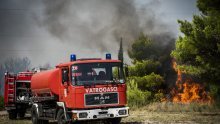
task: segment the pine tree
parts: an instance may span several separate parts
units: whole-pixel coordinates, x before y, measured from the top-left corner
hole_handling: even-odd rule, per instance
[[[122,44],[123,46],[122,42],[122,38],[121,38],[119,51],[118,52],[118,59],[121,60],[122,64],[124,60],[123,55],[123,48]]]
[[[176,59],[179,65],[181,65],[181,69],[185,71],[187,73],[195,75],[200,77],[204,79],[204,82],[214,83],[219,85],[220,87],[219,81],[220,83],[220,64],[219,66],[220,60],[220,14],[219,5],[220,1],[218,0],[208,1],[210,0],[198,0],[197,5],[200,11],[202,11],[203,12],[199,15],[194,15],[192,22],[191,22],[184,20],[179,20],[180,26],[180,30],[184,35],[179,36],[178,40],[177,38],[176,46],[175,50],[173,50],[171,55]]]

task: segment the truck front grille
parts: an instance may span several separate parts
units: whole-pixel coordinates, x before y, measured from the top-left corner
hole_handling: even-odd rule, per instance
[[[114,104],[118,104],[118,93],[98,93],[96,94],[85,94],[85,105],[89,106],[92,105],[99,105]]]

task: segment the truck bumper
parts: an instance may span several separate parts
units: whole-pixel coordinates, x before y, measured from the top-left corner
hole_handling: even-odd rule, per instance
[[[16,109],[16,107],[14,106],[7,106],[6,105],[5,110],[10,111],[8,110]]]
[[[70,111],[72,112],[72,119],[75,120],[88,120],[101,119],[112,118],[116,118],[127,117],[129,114],[129,107],[121,107],[119,108],[113,108],[103,109],[99,109],[83,110],[74,110]]]

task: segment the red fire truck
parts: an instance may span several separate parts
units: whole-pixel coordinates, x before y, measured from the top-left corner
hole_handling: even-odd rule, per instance
[[[28,108],[30,108],[30,99],[31,95],[30,84],[31,78],[33,74],[33,72],[21,72],[17,74],[7,73],[5,73],[5,77],[4,98],[5,107],[9,114],[9,119],[15,119],[18,117],[16,116],[23,117],[24,117],[25,113]]]
[[[30,77],[28,83],[32,85],[27,86],[28,90],[27,91],[31,90],[31,92],[25,92],[29,94],[29,103],[31,106],[31,113],[32,123],[35,124],[48,123],[48,120],[57,120],[60,124],[72,122],[99,120],[104,122],[109,123],[115,124],[120,123],[122,117],[127,117],[129,113],[129,108],[125,105],[127,104],[126,95],[126,86],[124,76],[123,68],[123,64],[118,60],[111,60],[111,54],[106,54],[106,59],[88,58],[90,59],[76,59],[76,55],[70,55],[71,62],[64,63],[57,65],[55,69],[50,70],[41,72],[34,74],[30,73]],[[19,90],[16,88],[17,78],[15,78],[14,84],[15,86],[9,88],[9,85],[5,88],[6,90],[13,89],[14,97],[9,97],[13,100],[11,103],[16,103],[13,106],[16,112],[20,113],[20,110],[17,103],[17,99],[13,98],[18,96],[15,91]],[[8,97],[9,94],[5,93],[5,97]],[[9,117],[11,112],[13,110],[9,110]],[[7,75],[5,80],[10,80],[7,77]],[[6,83],[10,81],[6,81]]]

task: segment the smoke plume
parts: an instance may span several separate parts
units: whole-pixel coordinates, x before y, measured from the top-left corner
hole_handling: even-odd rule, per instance
[[[173,35],[167,25],[161,21],[163,17],[157,17],[154,12],[153,8],[159,7],[160,2],[156,0],[147,3],[143,5],[137,5],[134,0],[70,0],[47,0],[42,3],[43,7],[43,11],[41,15],[37,15],[38,23],[41,26],[46,28],[53,36],[57,38],[62,42],[67,42],[72,44],[70,45],[76,45],[86,49],[97,49],[101,52],[109,51],[113,49],[118,48],[120,39],[121,36],[124,42],[123,43],[125,49],[129,47],[134,39],[137,38],[141,31],[148,35],[154,37],[160,36],[161,37],[156,39],[164,43],[161,44],[165,44],[173,38]]]
[[[116,58],[119,48],[119,42],[122,36],[123,40],[123,44],[125,61],[129,63],[129,58],[126,52],[133,42],[139,35],[142,32],[150,36],[162,45],[166,46],[177,33],[173,23],[165,22],[164,15],[161,14],[160,8],[163,3],[158,0],[77,0],[40,0],[36,1],[22,0],[1,0],[0,3],[0,52],[1,57],[0,59],[0,63],[4,63],[7,58],[22,57],[28,57],[31,61],[33,67],[47,63],[49,63],[53,66],[61,62],[69,61],[69,55],[74,52],[79,57],[104,57],[104,53],[111,52],[114,58]]]

